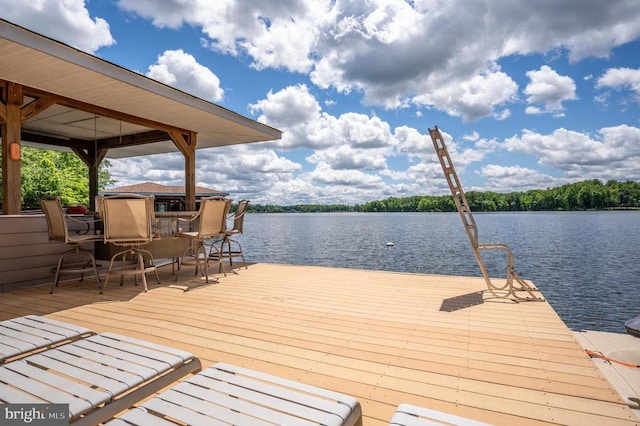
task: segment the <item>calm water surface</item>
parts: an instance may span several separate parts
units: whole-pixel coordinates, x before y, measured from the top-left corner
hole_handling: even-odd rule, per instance
[[[478,226],[480,243],[498,242],[507,244],[514,253],[516,271],[525,279],[533,281],[569,327],[576,330],[587,329],[625,333],[624,321],[640,314],[640,252],[637,247],[640,236],[640,211],[614,211],[610,212],[533,212],[473,214]],[[245,220],[245,234],[240,237],[248,261],[352,268],[436,274],[482,276],[457,213],[314,213],[310,214],[248,214]],[[505,277],[504,252],[487,252],[485,260],[491,276]],[[394,242],[394,247],[387,247],[386,242]]]

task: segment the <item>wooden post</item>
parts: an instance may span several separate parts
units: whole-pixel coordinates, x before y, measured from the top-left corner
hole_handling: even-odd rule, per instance
[[[2,203],[3,214],[7,215],[14,214],[21,214],[21,162],[20,158],[21,136],[21,109],[23,101],[23,94],[22,85],[11,82],[7,82],[4,92],[3,106],[4,120],[2,127]]]
[[[196,191],[195,176],[195,164],[196,134],[195,132],[184,133],[170,130],[168,133],[176,146],[180,150],[184,157],[185,161],[185,186],[186,210],[196,210],[195,195]]]
[[[92,211],[96,211],[97,207],[95,203],[95,199],[98,194],[99,183],[98,174],[100,165],[109,150],[107,149],[94,146],[86,150],[78,148],[73,148],[74,153],[86,164],[88,168],[89,190],[89,202],[88,208]]]
[[[186,210],[196,210],[196,201],[195,203],[196,195],[195,159],[196,137],[196,132],[190,132],[188,144],[189,150],[187,155],[185,155],[185,186],[186,206]]]

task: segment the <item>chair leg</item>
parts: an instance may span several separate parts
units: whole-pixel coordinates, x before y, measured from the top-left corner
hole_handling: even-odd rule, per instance
[[[97,284],[98,288],[100,294],[103,294],[103,289],[101,285],[101,281],[99,275],[94,255],[89,251],[87,249],[86,251],[90,257],[93,269]]]
[[[239,242],[236,240],[229,239],[229,256],[232,257],[239,257],[233,255],[237,253],[242,260],[244,268],[247,269],[247,267],[242,248]],[[238,246],[238,250],[236,252],[232,252],[230,243],[231,244],[232,242]]]
[[[138,252],[148,256],[149,267],[153,267],[154,269],[153,270],[158,284],[161,284],[157,270],[153,256],[151,252],[147,250],[139,249]],[[146,269],[146,268],[147,267],[143,268]]]
[[[229,261],[230,268],[233,269],[232,255],[231,246],[231,240],[227,237],[225,237],[225,241],[227,246],[227,253]]]
[[[142,251],[136,250],[138,268],[140,271],[141,279],[143,283],[145,293],[146,292],[148,291],[146,277],[144,259]],[[136,277],[136,275],[133,276]]]
[[[192,255],[195,266],[194,273],[197,277],[199,271],[202,271],[200,264],[200,255],[201,243],[192,243],[184,251],[182,255],[178,261],[177,272],[175,272],[174,279],[177,283],[180,271],[185,263],[185,258]],[[186,262],[190,264],[192,262]],[[208,281],[208,275],[207,278]]]
[[[79,246],[77,246],[67,251],[60,256],[56,269],[53,283],[50,290],[50,294],[53,294],[55,290],[59,283],[61,272],[63,270],[64,262],[65,257],[69,254],[72,253],[78,254],[82,252],[87,254],[91,260],[85,263],[82,269],[88,269],[88,265],[91,264],[99,291],[101,295],[103,292],[95,258],[90,250],[83,249]],[[84,272],[80,272],[81,277],[80,281],[83,281],[84,277]]]
[[[226,272],[225,270],[222,262],[223,254],[222,248],[224,244],[224,239],[220,249],[215,245],[215,242],[211,244],[209,257],[208,255],[206,259],[207,263],[208,263],[212,256],[211,255],[211,251],[215,250],[217,253],[213,259],[217,258],[218,262],[218,268],[219,272],[222,272],[226,277]]]
[[[188,254],[192,248],[191,245],[190,246],[186,248],[183,252],[181,258],[180,256],[181,261],[179,263],[178,261],[177,270],[174,275],[174,281],[178,282],[178,279],[182,264],[184,263],[184,259]]]
[[[207,251],[207,247],[204,243],[204,241],[199,241],[196,243],[191,245],[185,249],[182,256],[178,262],[178,266],[177,271],[174,276],[176,282],[180,271],[185,262],[185,258],[192,255],[195,266],[194,274],[196,275],[200,274],[205,276],[206,283],[209,283],[209,275],[208,264],[209,256]],[[188,264],[191,264],[190,260]],[[216,278],[215,282],[217,282]]]
[[[73,252],[73,250],[70,250],[61,255],[58,261],[54,279],[52,286],[50,290],[50,294],[53,294],[55,289],[57,286],[59,282],[60,275],[60,271],[63,265],[64,257],[69,253]]]
[[[122,255],[121,270],[124,270],[126,266],[126,258],[129,253],[131,253],[131,251],[127,250],[129,251],[125,251]],[[120,277],[120,286],[123,286],[124,282],[124,275],[121,274]],[[137,285],[137,281],[136,283],[135,278],[134,276],[134,281],[135,285]]]
[[[103,290],[106,289],[108,283],[110,278],[112,269],[113,269],[113,265],[114,261],[118,255],[122,255],[124,253],[118,253],[113,256],[112,257],[110,261],[109,267],[107,271],[107,275],[105,279],[105,282],[103,286]]]
[[[207,258],[207,254],[206,247],[203,242],[200,242],[198,246],[197,258],[196,263],[196,271],[198,268],[201,260],[200,255],[201,252],[203,256],[202,259],[203,264],[204,262],[204,267],[205,279],[206,283],[209,283],[208,265]]]
[[[124,271],[126,264],[126,257],[132,250],[126,250],[115,254],[111,258],[108,270],[107,271],[107,276],[104,284],[102,288],[105,289],[111,276],[112,271],[114,263],[119,256],[121,256],[121,271]],[[124,282],[124,274],[120,274],[120,286],[123,286]]]
[[[227,257],[225,255],[224,246],[227,238],[225,235],[221,240],[217,240],[213,241],[210,245],[209,254],[207,257],[207,262],[213,259],[218,261],[218,273],[223,273],[226,277],[226,271],[223,264],[223,257]],[[217,246],[218,242],[220,245],[219,249]]]
[[[229,265],[233,273],[237,273],[233,269],[233,257],[241,257],[244,269],[247,269],[247,267],[242,248],[238,241],[225,236],[222,242],[218,251],[218,256],[221,261],[224,257],[225,258],[229,259]],[[234,251],[232,248],[232,244],[234,244],[237,246],[237,250]],[[224,270],[222,262],[220,268]]]

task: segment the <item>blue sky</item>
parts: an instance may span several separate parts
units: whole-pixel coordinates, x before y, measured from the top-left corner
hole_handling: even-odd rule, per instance
[[[637,0],[557,0],[553,1],[451,0],[363,0],[355,1],[293,0],[274,1],[196,0],[43,0],[28,2],[0,0],[1,17],[284,131],[282,141],[197,150],[197,185],[228,191],[234,199],[248,198],[257,204],[340,203],[355,204],[386,197],[449,193],[426,129],[439,125],[465,189],[505,192],[551,187],[586,179],[640,180],[640,10]],[[171,185],[184,185],[180,154],[112,160],[111,172],[118,186],[150,181]]]

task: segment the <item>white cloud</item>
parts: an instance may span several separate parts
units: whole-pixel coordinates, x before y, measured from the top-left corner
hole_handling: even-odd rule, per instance
[[[271,91],[267,94],[267,98],[259,101],[249,107],[253,114],[260,114],[259,120],[270,123],[274,126],[291,128],[301,123],[306,126],[310,122],[317,119],[321,112],[321,107],[318,101],[310,92],[307,85],[300,85],[287,87],[275,93]]]
[[[575,82],[569,76],[561,76],[547,65],[542,65],[539,70],[533,70],[526,73],[530,80],[524,91],[527,96],[527,102],[530,104],[541,104],[542,108],[536,105],[529,105],[525,112],[528,114],[535,114],[550,113],[560,117],[564,108],[562,104],[565,101],[577,99]]]
[[[452,0],[447,2],[386,0],[347,2],[289,0],[280,2],[260,1],[249,3],[231,0],[178,2],[155,0],[120,0],[121,7],[153,21],[155,25],[176,28],[184,24],[200,27],[214,50],[232,55],[248,55],[256,68],[282,68],[297,72],[310,72],[311,79],[319,88],[333,88],[344,93],[362,91],[366,103],[396,108],[406,106],[407,99],[415,98],[423,104],[442,109],[468,121],[491,115],[504,120],[509,110],[495,111],[496,107],[510,101],[516,89],[508,77],[497,72],[495,65],[499,59],[512,55],[528,55],[534,53],[567,52],[571,63],[587,57],[606,57],[612,49],[640,37],[640,11],[635,0],[594,1],[582,2],[560,1],[547,4],[543,8],[534,2],[509,2]],[[508,83],[501,88],[497,82]]]
[[[551,166],[565,173],[568,178],[590,179],[594,178],[606,180],[613,179],[640,179],[640,170],[636,167],[640,160],[640,128],[622,125],[599,129],[596,139],[588,134],[559,128],[550,134],[545,135],[528,130],[523,130],[522,135],[506,139],[503,145],[507,150],[537,157],[540,164]]]
[[[359,169],[376,170],[384,170],[387,166],[386,160],[391,150],[389,149],[362,149],[345,144],[329,149],[317,150],[305,159],[310,163],[317,163],[330,164],[334,170],[341,170],[348,169],[355,170]]]
[[[399,126],[394,131],[394,136],[397,141],[397,152],[401,154],[406,155],[410,158],[428,158],[437,161],[437,158],[434,151],[432,141],[428,134],[423,134],[414,128],[406,126]]]
[[[540,172],[534,169],[517,166],[504,166],[493,164],[489,164],[484,166],[479,170],[478,175],[486,179],[483,189],[501,193],[525,191],[532,189],[537,189],[551,187],[567,182],[562,180]]]
[[[247,55],[253,60],[252,66],[258,69],[271,68],[282,68],[297,72],[307,72],[312,66],[312,55],[324,21],[331,21],[330,2],[325,0],[318,0],[311,2],[299,0],[246,2],[229,0],[197,0],[186,2],[168,2],[164,0],[120,0],[119,5],[124,9],[151,20],[158,27],[178,28],[184,24],[201,27],[203,32],[209,38],[211,49],[234,56]]]
[[[476,141],[480,139],[480,137],[477,131],[475,131],[471,134],[462,136],[462,139],[469,141]]]
[[[629,89],[633,94],[633,98],[636,102],[640,102],[640,69],[633,69],[624,67],[626,68],[613,68],[609,69],[600,77],[598,79],[595,87],[601,89],[611,88],[617,90]]]
[[[367,150],[380,149],[389,151],[396,143],[391,133],[389,124],[379,118],[357,113],[346,113],[337,117],[333,116],[322,111],[320,104],[305,85],[287,87],[275,93],[270,92],[266,98],[250,106],[250,110],[255,114],[260,114],[258,119],[284,131],[282,140],[273,142],[273,145],[283,149],[291,149],[301,147],[320,150],[331,149],[350,145],[352,149]]]
[[[284,142],[271,142],[197,150],[197,185],[228,191],[235,198],[248,198],[257,204],[294,204],[307,202],[340,203],[355,204],[391,196],[412,195],[412,191],[423,193],[443,189],[444,180],[430,138],[411,127],[401,126],[392,132],[388,123],[375,116],[347,112],[337,117],[323,112],[318,102],[305,86],[291,86],[277,92],[273,92],[252,106],[253,111],[272,124],[276,122],[285,135]],[[113,178],[140,181],[153,180],[168,184],[183,184],[163,181],[162,173],[182,179],[183,163],[180,156],[173,157],[153,156],[156,158],[117,160],[112,168]],[[451,152],[455,152],[461,168],[484,157],[481,151],[470,148],[461,149],[445,132]],[[394,156],[413,158],[414,165],[403,171],[390,171],[387,164],[388,159]],[[283,149],[291,154],[315,150],[296,161],[285,158],[277,152]],[[429,176],[419,175],[427,169]],[[168,174],[169,169],[177,172],[173,175]]]
[[[502,72],[494,72],[486,75],[478,75],[467,81],[461,82],[457,85],[445,86],[428,93],[422,94],[413,98],[413,102],[419,105],[427,105],[444,111],[453,116],[461,116],[465,122],[472,121],[494,114],[502,119],[508,117],[508,109],[498,113],[494,111],[495,107],[515,100],[517,93],[518,86],[508,75]]]
[[[533,3],[452,0],[448,2],[385,0],[346,2],[290,0],[275,2],[265,0],[248,3],[235,0],[205,1],[119,0],[118,5],[124,10],[150,20],[155,26],[175,29],[185,25],[201,28],[207,45],[218,52],[250,58],[256,69],[275,68],[310,74],[311,80],[321,88],[334,88],[343,93],[362,91],[365,103],[394,108],[406,107],[409,99],[470,121],[489,116],[503,121],[511,112],[500,107],[514,99],[517,86],[510,77],[496,69],[497,60],[507,56],[566,51],[573,63],[589,56],[606,57],[613,48],[640,37],[640,11],[635,0],[593,1],[578,6],[568,1],[555,2],[542,8]],[[7,19],[46,31],[52,36],[93,52],[114,42],[104,19],[90,17],[82,0],[23,2],[17,4],[8,0],[0,0]],[[561,115],[561,101],[570,99],[569,87],[561,80],[560,85],[552,83],[562,100],[550,100],[527,110],[531,113],[549,112]],[[210,83],[203,88],[209,99],[221,99],[221,92],[214,91]],[[545,89],[532,82],[530,86],[532,101]],[[204,90],[193,81],[185,86],[193,90]],[[170,80],[171,70],[159,74]],[[52,20],[65,25],[48,25]]]
[[[234,198],[249,198],[260,204],[277,203],[277,198],[269,198],[274,185],[284,186],[295,180],[295,176],[303,167],[299,164],[281,156],[261,143],[249,145],[242,145],[196,150],[196,185],[230,192]],[[174,153],[124,159],[111,160],[110,174],[118,181],[114,186],[119,186],[148,181],[152,181],[167,185],[184,185],[184,160],[181,154]]]
[[[145,74],[149,77],[208,101],[219,101],[223,99],[224,91],[220,86],[220,81],[218,77],[206,67],[198,63],[192,55],[186,53],[181,49],[177,50],[168,50],[159,55],[156,63],[149,66],[148,72]]]
[[[109,24],[101,17],[91,18],[83,0],[48,0],[30,1],[0,0],[0,10],[2,10],[2,18],[14,23],[34,30],[42,34],[63,42],[86,52],[94,53],[102,47],[110,46],[116,43],[110,32]]]
[[[176,153],[168,154],[121,159],[113,159],[109,160],[111,165],[109,169],[112,178],[116,180],[115,186],[124,186],[142,182],[153,181],[167,185],[184,185],[184,160],[181,154]]]
[[[503,109],[504,110],[494,112],[493,117],[498,121],[502,121],[508,119],[511,115],[511,110],[507,108]]]
[[[383,184],[382,180],[379,176],[369,174],[356,170],[336,170],[325,162],[320,162],[317,166],[315,170],[310,173],[304,175],[304,179],[314,184],[314,186],[327,184],[341,186],[364,189],[374,189],[379,188]]]

